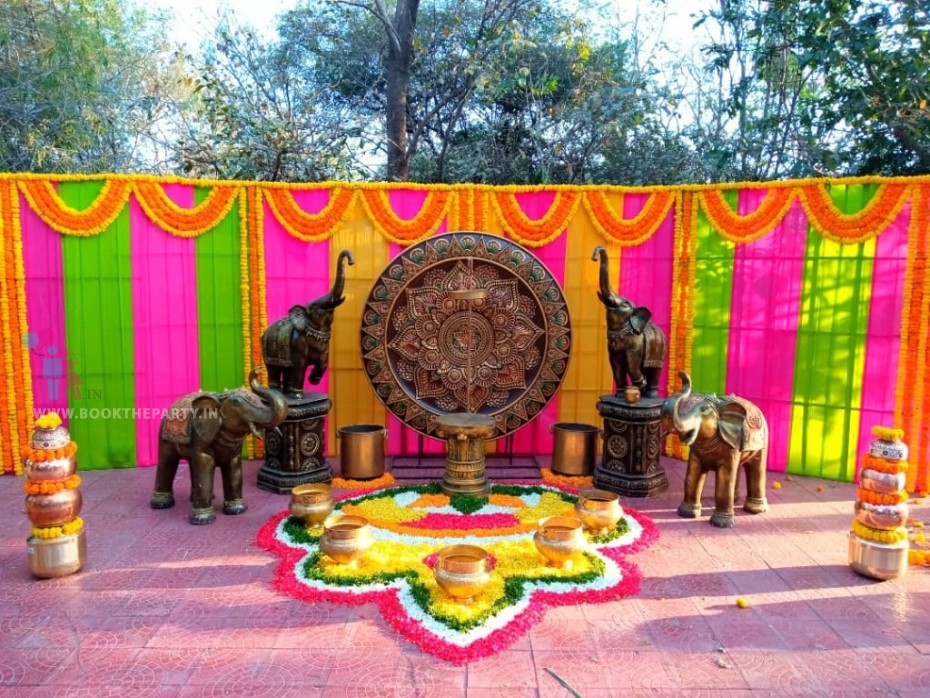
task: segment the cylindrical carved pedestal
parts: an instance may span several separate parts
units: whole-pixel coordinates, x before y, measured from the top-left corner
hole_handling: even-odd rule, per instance
[[[470,413],[455,413],[436,417],[436,434],[447,439],[446,468],[441,486],[446,495],[465,494],[483,498],[489,494],[490,488],[485,471],[485,462],[484,441],[494,435],[496,430],[494,418],[486,415]]]
[[[288,409],[286,418],[276,431],[265,431],[265,461],[258,473],[257,487],[281,494],[289,494],[294,486],[309,483],[328,482],[332,480],[332,469],[325,457],[324,446],[324,419],[333,404],[327,395],[319,393],[308,393],[301,397],[287,396]]]
[[[613,491],[624,496],[647,497],[656,495],[668,486],[667,476],[659,461],[661,449],[660,428],[662,400],[657,398],[643,398],[633,404],[612,395],[601,397],[597,407],[604,422],[603,459],[594,469],[594,483],[596,487]]]

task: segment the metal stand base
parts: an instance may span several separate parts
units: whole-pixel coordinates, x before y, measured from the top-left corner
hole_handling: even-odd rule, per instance
[[[446,495],[463,494],[478,497],[486,497],[490,492],[490,486],[486,477],[484,443],[495,431],[495,423],[493,418],[485,415],[469,413],[456,413],[437,417],[436,434],[447,439],[446,467],[441,486]]]
[[[631,404],[618,396],[602,396],[597,406],[604,423],[603,455],[602,460],[594,469],[594,486],[626,496],[635,497],[655,496],[667,488],[668,480],[659,460],[661,448],[660,437],[661,405],[663,401],[658,398],[645,398]]]
[[[286,418],[277,431],[265,432],[265,461],[258,473],[257,486],[261,489],[281,494],[288,494],[293,487],[301,484],[327,482],[332,480],[332,469],[325,457],[323,428],[325,416],[332,407],[332,401],[327,395],[320,393],[306,393],[302,397],[287,395],[288,410]]]

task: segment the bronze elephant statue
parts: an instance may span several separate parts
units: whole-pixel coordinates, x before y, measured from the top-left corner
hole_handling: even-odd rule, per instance
[[[746,468],[747,496],[743,508],[747,513],[758,514],[767,511],[768,506],[765,494],[768,440],[768,429],[764,416],[758,407],[746,400],[732,395],[721,397],[711,394],[692,394],[690,376],[681,370],[682,392],[671,395],[664,401],[662,409],[662,427],[668,432],[677,434],[682,443],[690,447],[684,491],[684,498],[676,513],[683,518],[695,518],[701,514],[701,496],[706,473],[715,471],[715,510],[709,522],[716,526],[726,528],[734,526],[734,503],[740,467]]]
[[[606,248],[599,246],[593,251],[592,260],[600,260],[599,287],[597,295],[606,308],[608,352],[610,364],[618,395],[622,394],[628,383],[639,388],[644,397],[656,398],[667,347],[666,336],[660,327],[651,321],[651,311],[647,308],[634,305],[630,300],[614,292],[611,285]]]
[[[268,374],[269,385],[287,394],[301,395],[308,367],[313,367],[309,377],[310,384],[316,385],[320,382],[328,366],[330,338],[335,309],[345,301],[343,294],[345,283],[345,264],[354,265],[354,259],[350,251],[344,250],[338,255],[335,280],[329,293],[305,305],[293,305],[286,317],[279,318],[266,329],[261,338],[262,355]]]
[[[224,495],[223,514],[234,515],[243,513],[248,509],[242,498],[243,487],[241,457],[242,444],[249,432],[258,438],[265,438],[260,430],[276,428],[286,418],[287,402],[279,391],[262,387],[257,381],[257,372],[254,368],[248,377],[252,392],[243,388],[221,392],[198,392],[183,396],[174,402],[161,422],[159,437],[159,452],[154,491],[149,502],[154,510],[174,507],[173,482],[181,459],[187,460],[190,468],[192,510],[189,522],[200,525],[212,523],[215,519],[213,507],[214,471],[218,466],[222,474]]]

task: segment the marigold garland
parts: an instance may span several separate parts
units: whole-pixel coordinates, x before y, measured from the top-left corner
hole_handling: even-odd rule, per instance
[[[12,260],[7,258],[7,239],[11,237],[10,212],[10,187],[5,181],[0,189],[0,252],[3,256],[3,267],[0,271],[0,343],[0,354],[3,360],[0,370],[4,371],[6,376],[11,378],[15,376],[12,356],[14,339],[17,335],[11,325],[11,315],[9,305],[11,293],[10,287],[14,280],[15,270],[10,268]],[[18,430],[15,418],[15,397],[13,386],[14,380],[5,382],[6,389],[0,397],[0,471],[6,473],[13,472],[15,460],[12,450],[13,445],[18,439],[14,438]]]
[[[361,480],[345,479],[338,477],[334,477],[332,481],[332,486],[336,488],[351,490],[372,490],[377,489],[391,485],[395,483],[395,479],[388,471],[382,475],[376,478],[369,480]]]
[[[852,532],[861,539],[878,543],[892,545],[903,543],[907,540],[907,531],[905,527],[900,527],[893,530],[883,530],[873,529],[864,525],[859,522],[854,520],[852,524]]]
[[[35,420],[35,427],[42,429],[52,429],[56,428],[62,424],[61,417],[55,412],[47,412]]]
[[[574,488],[589,487],[593,484],[593,476],[567,476],[554,473],[550,468],[541,468],[540,471],[542,481],[552,484],[561,485]]]
[[[250,307],[249,243],[250,231],[250,208],[248,199],[253,190],[249,189],[243,191],[238,198],[240,253],[240,297],[243,349],[243,371],[246,378],[250,375],[252,366]],[[245,451],[249,458],[255,458],[255,438],[250,434],[245,441]]]
[[[860,501],[866,502],[875,505],[895,505],[903,503],[907,501],[908,497],[907,493],[903,491],[899,492],[884,494],[880,494],[860,487],[857,492],[857,496]]]
[[[881,183],[871,200],[856,214],[845,214],[838,209],[822,184],[809,184],[798,187],[799,197],[811,224],[825,238],[843,244],[855,244],[865,242],[879,235],[894,221],[909,198],[910,186],[902,183]]]
[[[877,438],[881,440],[894,441],[902,439],[904,435],[904,430],[899,428],[891,428],[877,425],[872,427],[872,434]]]
[[[727,240],[736,243],[751,243],[763,237],[773,230],[783,219],[793,204],[796,197],[793,188],[783,187],[774,187],[768,191],[766,196],[755,211],[749,214],[742,216],[732,210],[723,196],[724,192],[717,189],[702,191],[697,195],[708,220],[718,233]]]
[[[449,230],[476,231],[481,231],[486,229],[490,218],[488,200],[486,188],[469,185],[464,185],[453,193],[454,198],[449,212]]]
[[[431,190],[427,192],[420,210],[414,217],[408,220],[402,219],[394,212],[390,204],[387,190],[380,188],[375,189],[365,189],[361,191],[361,198],[364,208],[377,231],[391,242],[403,245],[410,245],[431,237],[438,229],[447,213],[452,196],[450,191]]]
[[[908,472],[909,466],[907,461],[894,461],[875,456],[870,453],[864,453],[862,456],[862,469],[869,469],[888,474],[895,474]]]
[[[644,243],[652,236],[665,219],[675,200],[674,192],[670,190],[652,192],[639,213],[630,219],[623,219],[622,211],[618,214],[607,198],[607,190],[583,192],[582,201],[595,229],[609,242],[615,242],[623,246],[636,246]]]
[[[151,181],[135,181],[133,185],[133,191],[143,211],[158,226],[171,234],[181,237],[197,237],[216,227],[227,215],[235,203],[241,188],[225,186],[214,186],[203,201],[190,209],[179,206],[165,193],[162,185]]]
[[[30,481],[24,482],[24,491],[29,495],[48,495],[57,493],[67,489],[76,489],[80,486],[81,480],[79,476],[75,474],[68,477],[62,480],[47,480],[35,482]]]
[[[27,444],[22,447],[23,458],[30,460],[35,463],[48,462],[70,457],[76,454],[78,448],[77,443],[71,441],[66,446],[56,449],[37,449]]]
[[[83,211],[72,208],[61,199],[51,181],[45,179],[37,180],[25,179],[19,181],[19,186],[34,212],[48,225],[62,234],[83,237],[98,235],[108,228],[119,215],[126,204],[132,189],[131,183],[125,179],[108,178],[104,181],[101,191],[93,203]]]
[[[552,203],[545,215],[536,220],[529,219],[518,203],[516,197],[517,192],[495,191],[491,197],[504,230],[519,244],[529,247],[540,247],[550,243],[564,231],[573,217],[580,203],[581,196],[579,193],[556,189]]]
[[[250,277],[248,287],[249,292],[248,309],[251,326],[250,330],[251,344],[244,346],[244,351],[251,352],[251,365],[257,369],[260,383],[267,383],[267,376],[261,352],[261,336],[267,324],[265,305],[265,282],[263,232],[264,228],[262,199],[261,190],[251,187],[247,192],[248,226],[249,246],[248,244]],[[264,443],[253,438],[249,452],[253,458],[262,458],[264,454]]]
[[[81,531],[84,525],[83,521],[79,516],[74,519],[60,526],[39,527],[35,526],[31,526],[31,535],[44,540],[50,540],[67,535],[73,535]]]
[[[263,188],[261,192],[270,209],[278,221],[290,235],[305,242],[317,242],[329,239],[342,223],[347,212],[353,204],[357,195],[357,191],[341,187],[335,187],[329,190],[329,201],[318,213],[306,213],[297,203],[291,190],[275,188]]]

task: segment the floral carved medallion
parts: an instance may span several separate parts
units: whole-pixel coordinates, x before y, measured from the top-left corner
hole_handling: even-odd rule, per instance
[[[511,433],[533,419],[554,396],[567,369],[571,333],[567,304],[555,279],[531,252],[509,240],[480,233],[454,233],[437,236],[407,249],[391,262],[375,283],[362,316],[361,341],[365,371],[378,397],[395,416],[421,434],[434,435],[436,415],[459,412],[475,412],[494,416],[499,437]]]

